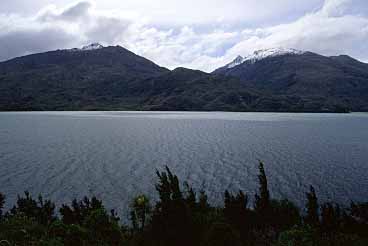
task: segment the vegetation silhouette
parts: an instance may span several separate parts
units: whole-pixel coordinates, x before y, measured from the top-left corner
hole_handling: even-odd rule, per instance
[[[15,206],[8,211],[4,211],[5,196],[0,193],[0,245],[16,245],[67,246],[94,245],[98,246],[117,245],[146,246],[144,245],[161,246],[183,245],[214,246],[268,245],[277,246],[351,245],[368,245],[368,203],[352,203],[348,209],[337,204],[330,202],[319,205],[315,190],[312,185],[306,195],[307,200],[305,212],[301,212],[291,201],[284,199],[280,200],[272,199],[269,189],[264,164],[259,162],[259,190],[255,196],[253,207],[249,206],[250,202],[248,194],[240,190],[234,194],[226,189],[224,193],[224,206],[217,207],[210,205],[205,190],[197,191],[187,183],[181,184],[178,177],[167,167],[162,171],[156,170],[158,180],[155,187],[158,194],[158,198],[153,205],[146,195],[139,195],[130,203],[130,225],[123,225],[114,210],[107,211],[102,201],[95,197],[90,198],[86,197],[80,200],[75,199],[69,204],[63,204],[59,209],[57,214],[55,204],[49,200],[45,200],[41,195],[35,200],[28,191],[22,196],[18,196]]]

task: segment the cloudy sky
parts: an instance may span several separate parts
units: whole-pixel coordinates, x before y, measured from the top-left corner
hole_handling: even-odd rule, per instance
[[[104,45],[120,45],[161,65],[172,69],[179,66],[210,71],[231,61],[238,55],[247,55],[255,50],[274,47],[293,48],[312,51],[326,55],[347,54],[368,63],[368,0],[213,0],[67,0],[1,0],[0,9],[0,61],[27,54],[57,49],[79,47],[94,42],[98,42]]]

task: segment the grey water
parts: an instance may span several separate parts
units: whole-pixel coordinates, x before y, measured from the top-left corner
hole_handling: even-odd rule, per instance
[[[131,200],[135,195],[145,193],[154,200],[156,196],[154,185],[156,181],[155,169],[162,170],[165,165],[169,166],[183,181],[187,181],[197,189],[206,190],[212,203],[221,205],[224,189],[235,191],[240,189],[252,196],[257,189],[257,165],[259,160],[264,161],[272,196],[276,198],[288,198],[303,207],[309,185],[314,185],[321,200],[331,200],[346,204],[351,200],[360,201],[368,199],[368,113],[338,114],[251,113],[199,112],[18,112],[0,113],[0,192],[7,194],[7,207],[14,203],[17,195],[28,189],[35,197],[40,193],[60,204],[85,195],[95,195],[104,201],[107,207],[116,209],[123,217],[127,215],[127,209]]]

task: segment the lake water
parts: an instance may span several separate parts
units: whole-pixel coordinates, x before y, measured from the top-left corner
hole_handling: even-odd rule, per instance
[[[16,196],[27,189],[35,196],[39,193],[60,203],[69,202],[74,198],[93,194],[104,200],[108,208],[116,208],[124,218],[127,214],[127,205],[133,196],[143,193],[155,198],[154,184],[156,180],[155,171],[167,165],[183,180],[188,180],[195,188],[207,190],[212,203],[221,204],[224,189],[236,191],[241,189],[253,195],[257,188],[258,159],[264,161],[272,197],[287,197],[303,207],[306,192],[310,184],[314,185],[321,200],[333,200],[344,203],[354,200],[368,200],[368,113],[338,114],[249,113],[199,112],[40,112],[22,113],[0,113],[0,191],[7,195],[8,201],[7,206],[14,202]]]

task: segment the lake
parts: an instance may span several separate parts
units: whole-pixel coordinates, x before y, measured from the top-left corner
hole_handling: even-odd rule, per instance
[[[35,197],[39,192],[60,204],[85,195],[95,195],[104,200],[107,207],[117,209],[123,218],[127,216],[127,205],[136,194],[145,193],[152,198],[156,196],[154,185],[156,180],[155,171],[167,165],[180,177],[182,181],[186,180],[197,189],[206,189],[212,203],[221,205],[224,189],[235,191],[241,189],[253,196],[257,188],[258,160],[263,160],[269,180],[271,195],[276,198],[285,197],[294,201],[300,206],[304,206],[305,194],[310,184],[314,185],[320,200],[332,200],[347,204],[351,200],[359,201],[368,199],[368,113],[335,114],[196,112],[0,112],[0,191],[7,195],[7,207],[15,201],[17,195],[28,189]]]

